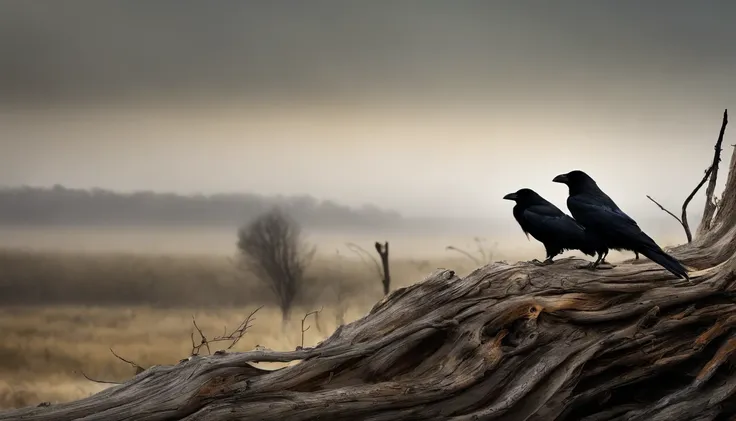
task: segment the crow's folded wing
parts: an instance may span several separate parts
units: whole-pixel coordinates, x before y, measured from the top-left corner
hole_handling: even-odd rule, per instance
[[[593,227],[598,231],[603,231],[621,238],[627,238],[633,240],[643,240],[642,234],[647,238],[635,221],[620,209],[592,196],[586,195],[575,195],[568,198],[567,204],[571,212],[582,225],[589,227]]]
[[[532,206],[524,210],[523,216],[529,230],[533,230],[539,233],[543,233],[547,236],[551,237],[556,236],[560,237],[563,236],[570,238],[583,238],[584,234],[584,228],[572,218],[556,208],[545,206]]]

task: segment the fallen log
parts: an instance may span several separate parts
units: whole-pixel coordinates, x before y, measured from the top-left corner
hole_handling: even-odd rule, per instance
[[[462,279],[449,270],[436,271],[422,282],[391,292],[363,318],[343,326],[316,347],[289,352],[255,351],[191,357],[173,366],[155,366],[140,373],[127,382],[78,401],[2,412],[0,420],[150,420],[374,420],[527,420],[531,421],[572,420],[635,420],[660,421],[724,420],[736,417],[736,222],[736,150],[732,157],[726,189],[711,227],[691,243],[672,250],[691,270],[692,283],[678,280],[646,259],[620,264],[612,270],[579,270],[580,260],[565,258],[550,266],[496,263],[480,268]],[[257,368],[255,362],[296,362],[300,363],[276,370]]]

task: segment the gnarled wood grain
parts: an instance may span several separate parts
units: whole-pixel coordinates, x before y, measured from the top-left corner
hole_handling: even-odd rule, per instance
[[[564,259],[551,266],[498,263],[485,266],[462,278],[447,270],[437,271],[420,283],[392,292],[361,319],[342,327],[315,348],[288,352],[257,351],[193,357],[174,366],[157,366],[142,372],[129,381],[79,401],[0,413],[0,420],[209,420],[436,420],[640,420],[653,421],[728,420],[736,416],[736,298],[736,157],[732,157],[731,169],[723,199],[710,229],[689,245],[676,248],[673,253],[692,269],[692,283],[675,279],[669,273],[645,259],[621,264],[610,270],[579,270],[580,260]],[[286,362],[298,360],[298,364],[273,371],[253,367],[254,362]]]

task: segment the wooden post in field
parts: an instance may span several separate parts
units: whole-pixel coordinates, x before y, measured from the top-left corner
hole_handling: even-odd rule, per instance
[[[386,241],[383,245],[379,242],[375,242],[375,247],[380,257],[383,270],[382,277],[383,277],[382,281],[384,293],[384,295],[388,295],[390,288],[390,282],[391,282],[389,266],[389,243]]]

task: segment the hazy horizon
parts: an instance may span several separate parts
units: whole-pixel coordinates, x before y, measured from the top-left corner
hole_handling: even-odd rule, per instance
[[[577,168],[589,172],[623,209],[636,218],[667,218],[644,197],[649,193],[667,207],[677,209],[708,167],[724,108],[736,101],[733,76],[736,72],[736,28],[730,23],[736,4],[724,1],[686,2],[590,2],[566,0],[553,5],[536,2],[352,2],[316,1],[297,5],[278,1],[219,2],[9,1],[0,6],[0,185],[34,185],[192,193],[247,192],[271,195],[307,194],[355,207],[368,203],[412,217],[482,218],[491,215],[511,215],[511,204],[500,198],[522,187],[531,187],[565,211],[566,188],[550,181],[555,175]],[[702,209],[703,197],[700,193],[690,209]]]

